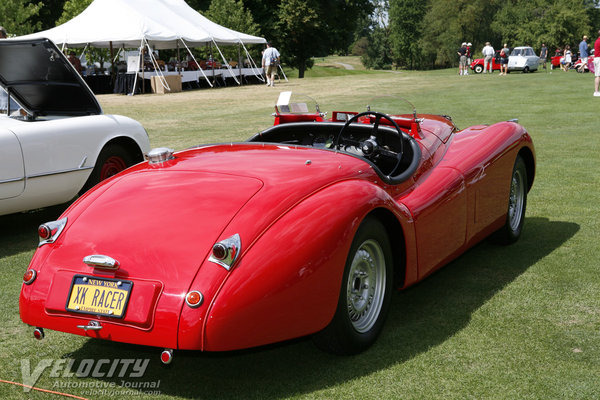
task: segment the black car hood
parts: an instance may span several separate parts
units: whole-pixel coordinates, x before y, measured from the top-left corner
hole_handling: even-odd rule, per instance
[[[96,98],[83,79],[52,41],[47,39],[25,40],[0,39],[0,83],[24,108],[35,116],[55,115],[68,116],[90,115],[101,114],[102,110]]]

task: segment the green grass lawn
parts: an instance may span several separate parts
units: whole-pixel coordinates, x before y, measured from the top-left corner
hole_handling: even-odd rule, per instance
[[[593,98],[593,75],[558,71],[527,74],[457,76],[456,70],[422,72],[342,70],[330,59],[322,61],[302,80],[291,78],[271,89],[261,85],[190,91],[170,95],[98,96],[106,113],[119,113],[139,120],[148,130],[153,147],[169,146],[178,150],[201,143],[242,140],[272,124],[273,105],[281,89],[308,94],[320,101],[323,110],[364,110],[370,99],[381,94],[400,96],[410,100],[420,112],[451,115],[460,129],[475,124],[518,118],[532,135],[537,151],[537,176],[529,198],[526,222],[520,242],[504,248],[483,242],[420,284],[394,295],[390,315],[379,341],[365,353],[351,357],[339,357],[319,352],[307,338],[249,351],[220,354],[177,352],[173,365],[165,369],[158,360],[159,349],[94,340],[47,330],[44,341],[34,341],[31,328],[19,322],[18,303],[21,278],[37,245],[36,225],[57,217],[64,207],[55,207],[38,212],[0,217],[0,379],[23,383],[22,360],[26,360],[32,369],[43,359],[111,359],[151,359],[143,378],[95,377],[54,377],[50,368],[43,372],[35,386],[94,399],[124,398],[136,394],[136,398],[157,398],[141,389],[122,387],[138,382],[159,382],[159,397],[169,399],[486,399],[600,399],[600,245],[600,167],[600,98]],[[0,383],[0,399],[53,399],[59,396],[37,392],[24,393],[21,387]],[[95,393],[84,387],[72,387],[83,383],[101,388]]]

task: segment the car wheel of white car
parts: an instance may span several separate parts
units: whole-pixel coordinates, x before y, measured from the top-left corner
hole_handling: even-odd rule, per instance
[[[103,148],[98,157],[95,166],[86,183],[80,192],[82,194],[89,189],[103,180],[115,175],[130,166],[134,164],[133,158],[122,146],[115,144],[108,144]]]
[[[508,209],[505,224],[502,228],[495,232],[491,239],[498,244],[510,244],[515,242],[520,237],[525,218],[526,205],[527,201],[528,182],[526,165],[521,156],[517,156],[514,166],[510,184],[510,192],[508,202]]]
[[[385,228],[379,220],[368,216],[362,223],[357,232],[352,243],[346,263],[336,312],[330,324],[322,331],[313,336],[313,340],[318,347],[331,353],[348,355],[358,353],[368,348],[376,339],[381,331],[390,305],[393,280],[392,254],[391,248]]]

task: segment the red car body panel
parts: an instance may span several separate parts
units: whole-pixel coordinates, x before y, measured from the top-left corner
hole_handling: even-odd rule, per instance
[[[484,58],[480,58],[478,59],[474,59],[470,65],[470,69],[474,71],[475,71],[476,67],[479,66],[483,69],[485,65]],[[501,64],[498,62],[496,62],[496,57],[492,57],[492,71],[499,71],[501,68]]]
[[[250,143],[210,145],[175,153],[175,158],[158,165],[142,163],[96,186],[65,211],[68,222],[56,241],[39,247],[28,267],[38,272],[35,282],[23,285],[20,298],[20,318],[27,324],[98,338],[169,348],[223,351],[252,347],[312,334],[327,326],[336,310],[345,262],[354,236],[363,218],[374,213],[390,225],[392,247],[402,249],[399,263],[405,265],[400,287],[407,287],[424,278],[503,225],[513,165],[519,152],[534,166],[533,143],[524,128],[513,122],[476,126],[459,132],[446,117],[419,114],[419,123],[402,116],[394,119],[416,139],[421,152],[417,171],[399,184],[389,184],[364,159],[336,151],[286,144]],[[75,274],[132,281],[133,285],[125,315],[121,319],[75,313],[64,309]],[[237,233],[241,238],[241,253],[230,271],[209,260],[212,245]],[[120,267],[114,272],[106,272],[82,262],[84,256],[103,253],[119,261]],[[200,290],[205,300],[198,308],[188,307],[183,299],[190,290]],[[276,119],[276,124],[303,121],[324,121],[320,113]],[[92,320],[103,324],[100,331],[78,329]]]

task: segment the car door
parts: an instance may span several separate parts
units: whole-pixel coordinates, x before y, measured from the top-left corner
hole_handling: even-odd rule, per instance
[[[424,146],[426,164],[431,164],[430,171],[420,178],[414,190],[401,200],[410,211],[413,217],[417,242],[418,266],[418,275],[420,279],[447,262],[465,244],[467,220],[467,210],[466,185],[464,177],[458,169],[445,167],[440,165],[450,142],[450,134],[446,132],[439,132],[436,136],[430,132],[423,132],[423,138],[421,142]]]
[[[22,149],[19,141],[15,134],[10,130],[6,129],[0,129],[0,199],[14,198],[22,194],[25,187],[25,178],[23,156]]]

